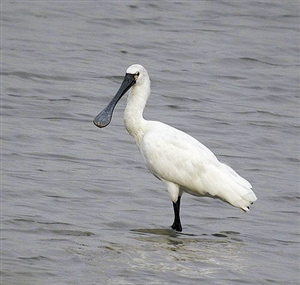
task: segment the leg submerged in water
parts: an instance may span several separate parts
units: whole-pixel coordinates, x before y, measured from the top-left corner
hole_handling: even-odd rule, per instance
[[[180,218],[180,204],[181,196],[179,196],[177,201],[175,204],[173,201],[174,217],[174,221],[172,227],[171,225],[172,229],[173,229],[179,232],[183,231],[182,230],[182,228]]]

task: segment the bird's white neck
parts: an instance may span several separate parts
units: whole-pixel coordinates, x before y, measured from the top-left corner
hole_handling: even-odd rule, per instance
[[[131,89],[127,101],[127,105],[125,109],[124,118],[124,123],[127,130],[131,136],[133,136],[138,146],[140,145],[140,141],[144,134],[145,127],[146,121],[143,117],[143,112],[148,98],[150,94],[150,80],[148,79],[138,85],[134,85]]]

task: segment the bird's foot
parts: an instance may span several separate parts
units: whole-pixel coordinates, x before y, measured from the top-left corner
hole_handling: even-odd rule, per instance
[[[182,232],[182,227],[180,221],[179,223],[174,221],[173,225],[170,227],[174,230],[180,232]]]

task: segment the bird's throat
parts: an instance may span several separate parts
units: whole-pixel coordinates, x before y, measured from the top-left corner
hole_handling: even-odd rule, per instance
[[[144,89],[143,92],[139,92],[138,88],[132,88],[127,101],[127,104],[124,115],[124,123],[127,130],[130,135],[133,136],[136,141],[138,145],[140,140],[143,135],[144,128],[146,121],[143,117],[143,113],[149,94],[145,93]]]

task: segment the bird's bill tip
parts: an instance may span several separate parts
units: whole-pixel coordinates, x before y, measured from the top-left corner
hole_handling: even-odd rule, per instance
[[[110,123],[112,115],[112,112],[107,112],[107,108],[106,108],[98,114],[94,119],[93,121],[94,125],[100,128],[104,128],[105,127]]]
[[[94,125],[100,128],[102,128],[106,127],[109,123],[103,123],[99,121],[93,120]]]

